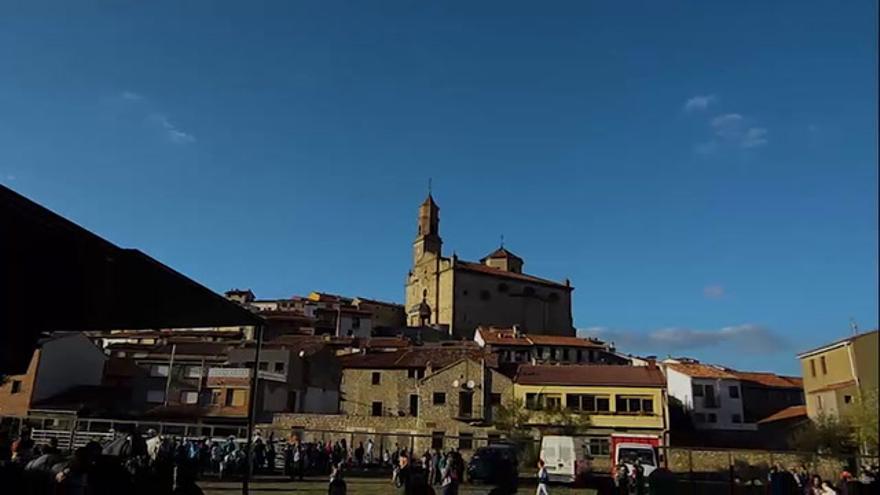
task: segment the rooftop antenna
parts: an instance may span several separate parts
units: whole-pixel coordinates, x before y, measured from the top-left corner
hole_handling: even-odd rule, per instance
[[[428,191],[429,197],[432,193],[432,178],[429,177],[428,180]]]
[[[500,246],[503,250],[504,246],[504,236],[503,232],[500,236]]]
[[[850,326],[853,335],[857,335],[858,333],[858,325],[854,318],[850,317]]]

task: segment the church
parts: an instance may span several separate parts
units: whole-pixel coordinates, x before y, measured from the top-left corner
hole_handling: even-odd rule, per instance
[[[439,208],[430,193],[419,209],[418,232],[413,245],[413,264],[406,281],[405,305],[408,326],[432,325],[447,329],[451,335],[459,338],[472,339],[477,326],[520,327],[524,333],[570,336],[575,335],[571,313],[571,297],[573,288],[567,279],[562,283],[523,273],[524,260],[501,246],[476,263],[442,255],[442,241],[439,231]]]

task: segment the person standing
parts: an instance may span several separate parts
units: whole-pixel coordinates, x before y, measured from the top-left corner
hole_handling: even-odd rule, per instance
[[[538,460],[538,468],[537,479],[538,483],[536,493],[536,495],[549,495],[549,491],[548,487],[549,483],[549,474],[546,468],[545,464],[543,460]]]
[[[374,444],[372,438],[368,438],[366,445],[366,453],[365,451],[366,458],[366,464],[371,465],[374,461],[373,456]]]

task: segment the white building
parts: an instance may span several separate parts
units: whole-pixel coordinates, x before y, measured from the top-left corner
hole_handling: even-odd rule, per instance
[[[677,399],[691,416],[695,428],[700,429],[729,430],[757,430],[757,425],[744,422],[742,391],[740,380],[735,374],[721,367],[696,363],[685,363],[667,360],[662,363],[666,374],[668,395]]]

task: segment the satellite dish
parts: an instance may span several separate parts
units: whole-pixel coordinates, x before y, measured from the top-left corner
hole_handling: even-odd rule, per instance
[[[454,387],[458,387],[460,383],[458,380],[454,380],[452,383],[453,388]]]
[[[468,380],[466,384],[466,387],[469,389],[473,389],[475,386],[475,382],[472,380]]]

